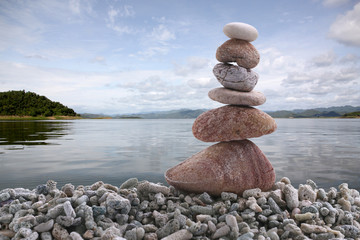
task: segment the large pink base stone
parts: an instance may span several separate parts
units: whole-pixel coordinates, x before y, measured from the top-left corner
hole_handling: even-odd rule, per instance
[[[270,189],[273,185],[275,181],[275,172],[270,162],[264,154],[254,143],[249,140],[243,140],[241,141],[221,142],[211,146],[194,155],[183,162],[174,167],[169,169],[165,174],[166,181],[175,188],[189,192],[199,193],[206,192],[213,195],[219,195],[223,192],[233,192],[239,194],[248,189],[259,188],[265,191]]]

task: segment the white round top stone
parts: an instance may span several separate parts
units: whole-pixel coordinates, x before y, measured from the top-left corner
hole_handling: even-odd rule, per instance
[[[248,41],[250,42],[255,40],[258,36],[258,32],[256,28],[248,24],[240,22],[233,22],[226,24],[223,29],[224,34],[230,38],[240,39],[243,40]]]

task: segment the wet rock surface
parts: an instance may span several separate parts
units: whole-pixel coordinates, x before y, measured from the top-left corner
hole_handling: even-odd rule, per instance
[[[225,240],[238,239],[360,239],[360,196],[359,191],[349,188],[346,183],[342,184],[337,188],[333,187],[326,191],[313,185],[311,180],[297,187],[292,185],[287,177],[272,185],[272,189],[265,192],[258,188],[249,189],[240,194],[224,192],[217,196],[213,196],[207,193],[191,193],[179,191],[172,186],[168,187],[161,184],[144,181],[134,181],[126,187],[119,188],[99,181],[90,186],[76,186],[70,198],[64,191],[57,188],[55,181],[49,181],[42,191],[23,189],[18,188],[1,190],[0,195],[5,197],[1,199],[0,218],[0,239],[138,239],[221,239]]]

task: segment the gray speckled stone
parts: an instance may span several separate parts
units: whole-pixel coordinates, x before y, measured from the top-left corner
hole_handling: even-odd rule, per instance
[[[231,64],[224,63],[220,63],[215,65],[213,69],[214,74],[217,79],[224,87],[240,91],[249,92],[254,88],[258,81],[259,75],[255,72],[249,69],[238,66]]]

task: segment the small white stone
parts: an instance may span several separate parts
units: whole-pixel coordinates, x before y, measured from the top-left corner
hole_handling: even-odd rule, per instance
[[[71,201],[66,201],[64,204],[64,211],[66,215],[66,216],[75,218],[76,216],[76,214],[70,202]]]
[[[243,40],[251,42],[258,38],[258,32],[256,28],[248,24],[240,22],[232,22],[227,24],[226,24],[223,29],[224,34],[230,38],[234,38]]]
[[[70,234],[70,238],[73,240],[83,240],[83,239],[79,233],[75,232],[71,232]]]
[[[51,218],[50,220],[44,223],[42,223],[34,227],[34,229],[35,231],[40,233],[49,231],[53,228],[54,222],[53,218],[52,220]]]
[[[182,229],[166,237],[162,238],[162,240],[179,240],[177,239],[187,240],[191,239],[193,236],[193,234],[189,232],[189,231],[185,229]]]

